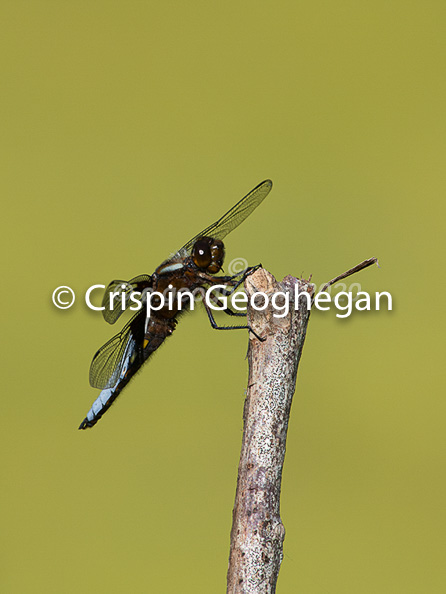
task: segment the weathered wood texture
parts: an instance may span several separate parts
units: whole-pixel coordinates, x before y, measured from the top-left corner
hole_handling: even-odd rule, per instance
[[[278,291],[289,295],[289,314],[283,317],[274,317],[273,313],[281,313],[269,306],[265,311],[256,311],[248,306],[248,322],[257,333],[266,338],[266,342],[261,342],[251,335],[248,354],[249,362],[249,379],[244,411],[244,428],[231,535],[230,553],[227,583],[227,594],[252,593],[261,594],[274,592],[283,555],[283,543],[285,532],[280,515],[280,496],[282,471],[284,460],[289,416],[296,380],[298,366],[304,343],[310,313],[305,296],[298,298],[298,307],[295,311],[295,290],[308,294],[312,299],[315,288],[309,281],[301,280],[288,276],[279,284],[268,271],[260,269],[246,279],[245,288],[249,297],[258,290],[269,296]]]

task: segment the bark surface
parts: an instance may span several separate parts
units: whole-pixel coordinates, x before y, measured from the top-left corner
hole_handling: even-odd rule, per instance
[[[279,284],[269,272],[260,269],[246,279],[245,286],[249,298],[258,291],[265,293],[270,299],[273,294],[279,292],[284,294],[275,296],[277,307],[282,307],[288,295],[290,312],[284,317],[276,317],[272,314],[282,313],[270,305],[265,311],[257,311],[248,305],[248,322],[255,332],[266,339],[263,343],[251,335],[248,353],[249,365],[249,378],[244,410],[244,428],[231,535],[230,553],[227,583],[227,594],[274,593],[283,554],[283,543],[285,531],[280,515],[280,502],[281,482],[290,409],[295,388],[298,366],[304,344],[310,313],[311,301],[315,287],[308,281],[288,276]],[[308,300],[304,295],[296,299],[296,291],[310,295]],[[262,305],[264,298],[260,297],[258,305]]]

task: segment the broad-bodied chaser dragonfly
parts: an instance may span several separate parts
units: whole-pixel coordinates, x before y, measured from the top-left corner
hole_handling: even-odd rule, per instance
[[[243,198],[216,222],[191,239],[178,251],[158,267],[152,275],[140,275],[127,282],[118,280],[112,281],[106,289],[103,300],[103,316],[108,323],[114,324],[123,312],[122,301],[111,301],[113,307],[110,307],[110,294],[124,286],[127,295],[134,291],[141,293],[155,291],[165,295],[172,291],[176,292],[200,290],[222,284],[227,285],[226,296],[235,290],[258,266],[247,268],[234,276],[215,276],[222,268],[225,253],[222,239],[245,220],[270,192],[272,185],[271,180],[265,180]],[[130,320],[121,331],[100,348],[94,356],[90,368],[90,382],[91,386],[102,390],[78,429],[85,429],[94,426],[153,352],[174,332],[178,316],[184,310],[174,301],[155,311],[151,311],[148,318],[146,308],[142,307]],[[218,326],[208,305],[203,301],[212,327],[219,330],[248,329],[259,338],[249,326]],[[232,316],[242,316],[246,314],[232,311],[229,307],[221,310]]]

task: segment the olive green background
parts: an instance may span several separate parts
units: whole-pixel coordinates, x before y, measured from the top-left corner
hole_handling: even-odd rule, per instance
[[[5,2],[1,2],[1,133],[2,263],[1,591],[9,593],[131,592],[202,593],[224,592],[247,372],[245,332],[213,332],[202,310],[184,317],[175,333],[92,431],[76,431],[98,393],[87,384],[92,354],[120,328],[110,327],[82,301],[88,286],[151,272],[164,258],[222,214],[262,179],[273,178],[274,190],[258,210],[226,240],[228,263],[235,257],[262,264],[277,277],[311,275],[318,285],[366,258],[377,255],[381,263],[350,279],[367,291],[391,291],[394,311],[366,312],[341,321],[332,313],[313,313],[299,372],[288,437],[281,511],[287,534],[277,592],[310,594],[445,593],[445,418],[443,309],[444,305],[443,243],[445,208],[446,4],[441,1],[343,1],[335,2]],[[72,309],[63,312],[52,306],[51,293],[59,285],[71,285],[78,297]]]

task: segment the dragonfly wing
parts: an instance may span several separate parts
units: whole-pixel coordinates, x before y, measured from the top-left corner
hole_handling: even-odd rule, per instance
[[[206,228],[200,233],[186,243],[175,255],[172,260],[185,257],[190,254],[193,246],[200,237],[210,237],[221,240],[244,221],[260,204],[266,197],[272,189],[272,180],[265,180],[252,190],[236,204],[224,215],[213,224]]]
[[[110,324],[114,324],[129,305],[129,296],[131,292],[138,291],[142,293],[147,287],[151,286],[151,276],[147,275],[140,275],[128,281],[114,280],[108,285],[105,291],[102,302],[103,309],[102,311],[104,319]],[[112,293],[118,293],[118,295],[112,295]],[[122,306],[124,299],[124,308]]]
[[[142,348],[146,313],[144,309],[133,316],[123,329],[100,348],[96,353],[93,358],[90,369],[90,386],[101,389],[113,387],[119,380],[124,366],[126,362],[132,355],[137,356]]]

